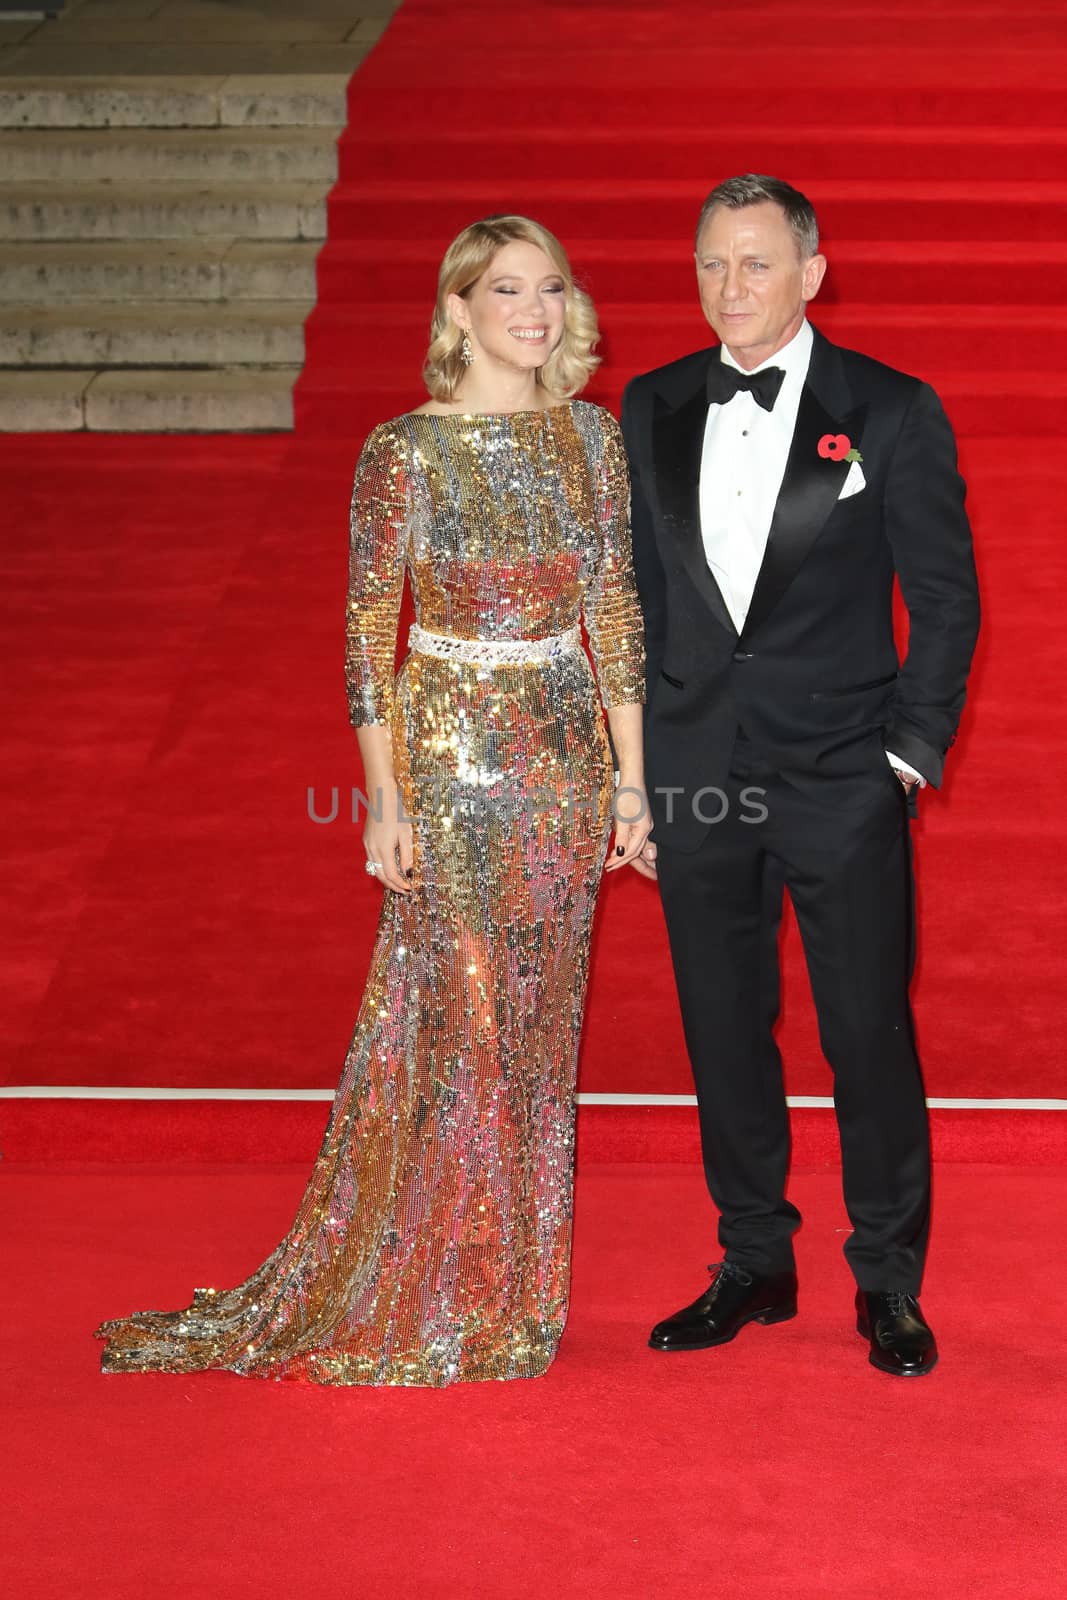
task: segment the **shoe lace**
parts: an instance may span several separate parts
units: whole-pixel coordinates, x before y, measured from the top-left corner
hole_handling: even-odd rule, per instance
[[[737,1264],[725,1259],[720,1263],[709,1264],[707,1269],[712,1275],[714,1281],[718,1279],[732,1279],[746,1286],[750,1285],[754,1281],[751,1275]]]
[[[887,1308],[892,1316],[897,1317],[904,1315],[910,1308],[911,1296],[905,1291],[887,1291],[886,1296]]]

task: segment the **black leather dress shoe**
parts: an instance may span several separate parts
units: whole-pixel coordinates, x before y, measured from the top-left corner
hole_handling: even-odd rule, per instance
[[[745,1324],[755,1321],[764,1324],[783,1322],[797,1316],[797,1279],[794,1271],[756,1277],[732,1262],[726,1261],[708,1269],[714,1273],[712,1283],[702,1296],[691,1305],[657,1324],[652,1330],[649,1341],[650,1348],[665,1351],[699,1350],[731,1341]]]
[[[870,1341],[869,1361],[876,1368],[892,1375],[920,1376],[930,1372],[937,1363],[938,1355],[935,1338],[923,1316],[916,1297],[903,1292],[872,1293],[858,1290],[856,1295],[857,1331]]]

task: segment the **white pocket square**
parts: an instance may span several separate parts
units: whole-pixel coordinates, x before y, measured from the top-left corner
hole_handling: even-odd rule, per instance
[[[843,500],[859,493],[867,486],[859,461],[853,461],[842,487],[838,499]]]

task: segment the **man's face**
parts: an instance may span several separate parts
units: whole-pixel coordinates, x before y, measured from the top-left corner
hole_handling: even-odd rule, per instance
[[[821,254],[802,260],[797,240],[780,205],[767,201],[737,209],[718,206],[703,225],[697,245],[696,262],[701,305],[707,321],[741,366],[749,370],[780,350],[799,331],[807,303],[818,291],[827,263]]]

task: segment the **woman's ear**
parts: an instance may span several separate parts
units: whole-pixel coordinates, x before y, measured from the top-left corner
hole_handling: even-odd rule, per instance
[[[469,309],[463,297],[452,292],[447,298],[446,305],[452,321],[460,328],[466,332],[470,327],[470,320]]]

